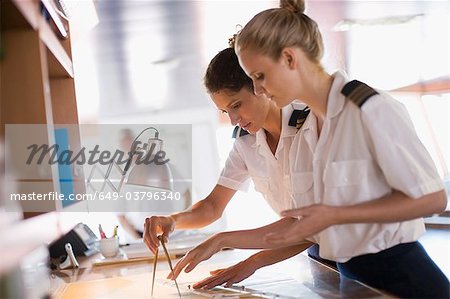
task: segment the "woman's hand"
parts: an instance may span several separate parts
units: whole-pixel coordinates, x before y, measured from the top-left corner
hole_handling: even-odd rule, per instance
[[[419,198],[413,198],[395,189],[392,193],[380,198],[351,205],[343,206],[333,206],[321,204],[317,204],[297,209],[290,210],[282,212],[282,216],[291,217],[300,217],[292,224],[288,225],[285,230],[277,229],[275,233],[265,234],[264,241],[275,246],[285,246],[313,235],[333,225],[360,223],[390,223],[411,220],[442,211],[445,207],[447,203],[447,196],[445,190],[441,190],[433,193],[427,194]]]
[[[162,234],[162,237],[165,243],[168,241],[168,237],[171,232],[175,229],[175,221],[172,217],[168,216],[153,216],[149,218],[146,218],[144,230],[144,234],[143,238],[145,243],[151,251],[155,254],[158,249],[160,242],[158,239],[158,234]]]
[[[330,226],[338,223],[338,215],[336,207],[320,204],[313,205],[301,208],[284,211],[280,214],[283,216],[290,217],[301,217],[284,229],[267,234],[264,238],[269,244],[280,246],[288,246],[299,242],[309,237],[322,231]]]
[[[252,255],[245,260],[237,264],[224,269],[221,269],[210,272],[211,276],[197,283],[192,287],[197,288],[206,288],[208,289],[225,283],[225,286],[228,287],[245,279],[254,273],[258,269],[281,261],[291,257],[301,252],[312,245],[314,244],[305,240],[300,244],[292,246],[268,250],[264,250]]]
[[[240,282],[253,274],[258,268],[255,262],[249,259],[245,259],[247,260],[242,261],[235,265],[222,269],[218,269],[210,272],[211,276],[193,285],[194,289],[204,288],[209,289],[214,287],[225,283],[225,287],[229,287],[236,283]]]
[[[187,273],[191,271],[201,262],[208,259],[217,252],[221,250],[223,246],[221,243],[221,235],[220,233],[211,237],[191,250],[182,258],[178,261],[173,270],[173,276],[171,272],[167,278],[170,279],[176,279],[181,271],[186,267],[185,272]]]

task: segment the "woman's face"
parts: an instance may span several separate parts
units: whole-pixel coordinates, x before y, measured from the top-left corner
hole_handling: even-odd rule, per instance
[[[225,89],[211,94],[211,98],[219,110],[228,115],[233,126],[237,125],[254,135],[259,129],[263,128],[265,122],[268,114],[270,104],[270,100],[263,95],[255,96],[252,91],[246,88],[242,88],[239,92],[235,92]]]
[[[287,105],[295,99],[297,98],[295,94],[296,87],[299,83],[297,74],[289,63],[288,59],[284,56],[281,56],[277,62],[268,56],[260,54],[250,49],[245,49],[238,54],[240,63],[247,75],[252,79],[256,95],[264,94],[273,101],[281,108]]]

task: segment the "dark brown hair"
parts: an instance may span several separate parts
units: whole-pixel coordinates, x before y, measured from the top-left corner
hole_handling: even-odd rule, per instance
[[[252,81],[244,72],[239,63],[238,58],[233,48],[226,48],[218,53],[210,62],[204,77],[204,83],[209,93],[215,93],[225,89],[233,92],[237,92],[246,87],[248,90],[253,91],[253,86]]]

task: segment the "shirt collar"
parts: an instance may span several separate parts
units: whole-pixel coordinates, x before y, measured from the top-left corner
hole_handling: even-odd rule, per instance
[[[294,127],[288,125],[291,116],[294,109],[304,109],[305,105],[296,100],[281,109],[282,124],[280,136],[280,143],[283,138],[295,136],[298,130]],[[261,129],[256,132],[255,137],[255,143],[252,145],[255,147],[267,143],[266,139],[266,135],[264,129]]]
[[[291,137],[296,135],[297,131],[297,130],[295,126],[289,126],[289,121],[294,110],[303,110],[306,106],[306,105],[297,100],[295,100],[288,105],[282,108],[281,116],[282,118],[282,125],[280,139],[286,137]]]
[[[266,141],[266,135],[264,129],[261,128],[261,129],[256,132],[255,137],[255,144],[254,142],[253,147],[259,146],[265,143]]]
[[[344,106],[345,102],[345,96],[341,92],[344,85],[349,81],[347,75],[341,71],[337,71],[332,75],[334,79],[332,84],[328,98],[327,111],[327,118],[332,118],[339,114],[342,110]]]

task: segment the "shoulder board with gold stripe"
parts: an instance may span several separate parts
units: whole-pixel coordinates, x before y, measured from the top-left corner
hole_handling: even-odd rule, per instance
[[[306,107],[302,110],[293,110],[293,111],[289,120],[288,125],[291,126],[295,126],[297,130],[301,128],[303,124],[306,120],[307,116],[308,116],[310,111],[309,107]]]
[[[250,133],[238,126],[235,126],[235,127],[233,131],[232,138],[236,138],[244,136],[249,134]]]
[[[346,83],[341,92],[345,97],[354,103],[359,107],[363,107],[362,106],[368,99],[374,95],[378,94],[378,92],[371,87],[364,83],[356,80],[353,80],[353,81]]]

